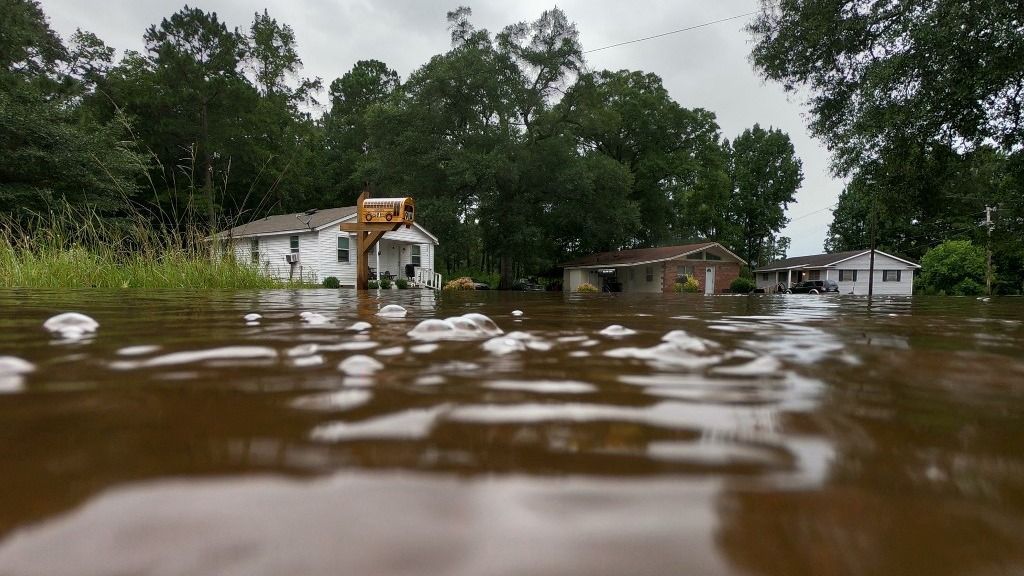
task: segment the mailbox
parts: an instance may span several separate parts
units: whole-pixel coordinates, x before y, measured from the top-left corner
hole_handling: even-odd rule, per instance
[[[402,223],[409,225],[413,224],[415,212],[415,202],[410,196],[402,198],[372,198],[363,200],[358,217],[360,223]]]

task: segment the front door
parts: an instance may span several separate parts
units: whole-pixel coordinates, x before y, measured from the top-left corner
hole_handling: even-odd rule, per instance
[[[706,268],[705,287],[704,294],[714,294],[715,290],[715,267],[710,266]]]

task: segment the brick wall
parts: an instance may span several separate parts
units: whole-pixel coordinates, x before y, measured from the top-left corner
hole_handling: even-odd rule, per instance
[[[675,261],[667,261],[662,263],[662,291],[668,293],[672,293],[676,279],[676,267],[678,263]]]
[[[694,273],[700,288],[699,292],[704,293],[706,277],[706,270],[708,266],[715,267],[715,293],[724,293],[728,290],[730,285],[740,274],[740,264],[735,262],[694,261],[686,263],[694,266]],[[674,286],[678,261],[669,261],[664,263],[662,273],[663,281],[662,292],[672,292]]]

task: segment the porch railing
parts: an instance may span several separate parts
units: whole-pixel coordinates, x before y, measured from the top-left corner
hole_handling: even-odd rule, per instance
[[[440,290],[442,287],[442,275],[433,271],[434,270],[423,268],[417,268],[415,279],[417,284],[436,290]]]

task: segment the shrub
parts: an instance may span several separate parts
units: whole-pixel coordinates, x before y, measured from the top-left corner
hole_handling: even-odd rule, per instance
[[[408,289],[409,287],[409,283],[407,279],[403,278],[398,278],[395,282],[396,287],[401,290]]]
[[[688,293],[698,293],[700,290],[700,285],[694,276],[687,276],[684,282],[677,282],[673,287],[673,292]]]
[[[580,284],[576,289],[576,292],[581,293],[595,293],[599,291],[596,287],[589,283],[584,283]]]
[[[475,288],[473,280],[469,277],[461,277],[452,280],[446,283],[442,289],[452,291],[465,290],[474,290]]]
[[[743,277],[737,277],[730,285],[730,290],[732,293],[743,294],[747,294],[753,291],[756,287],[755,283],[751,279]]]
[[[379,280],[379,285],[381,289],[390,289],[392,284],[392,281],[386,278],[383,278]]]
[[[374,280],[369,280],[368,283],[368,289],[378,289],[379,287],[378,282]]]
[[[340,280],[336,277],[331,276],[324,278],[322,283],[324,288],[332,289],[336,289],[340,287]]]
[[[973,245],[969,240],[954,240],[944,242],[926,253],[922,259],[921,280],[926,290],[951,295],[976,295],[982,292],[985,279],[986,257],[982,247]]]

